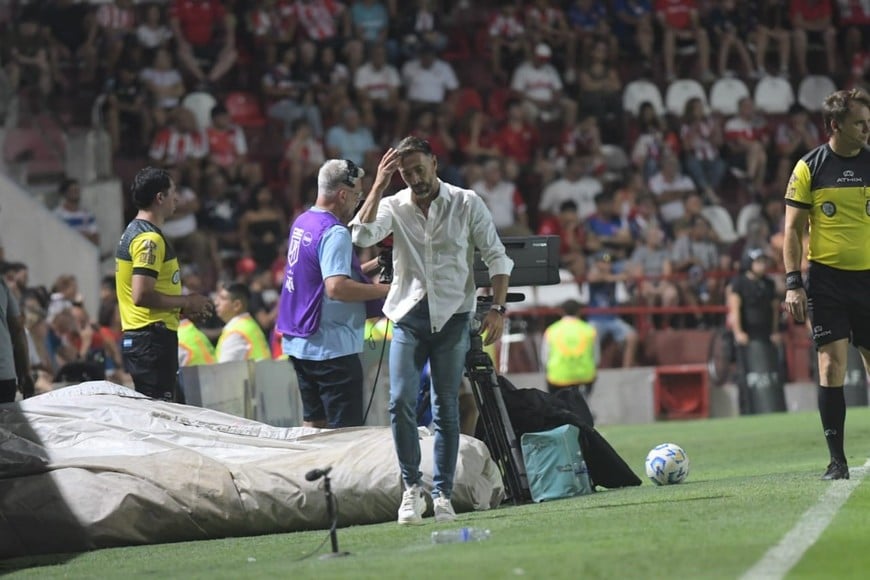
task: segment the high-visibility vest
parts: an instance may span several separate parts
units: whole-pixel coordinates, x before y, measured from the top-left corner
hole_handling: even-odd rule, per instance
[[[212,364],[216,362],[214,346],[208,337],[189,319],[181,320],[177,331],[179,348],[186,352],[186,366],[192,366],[208,364]]]
[[[392,339],[393,324],[388,318],[384,317],[379,318],[368,318],[365,322],[364,339],[367,341],[372,341],[376,343],[383,341],[385,336],[388,341]]]
[[[595,328],[588,323],[578,318],[572,317],[564,317],[546,328],[544,338],[548,348],[548,357],[546,363],[547,382],[556,386],[569,386],[593,382],[596,376],[595,355],[596,333]]]
[[[225,326],[218,341],[216,351],[217,358],[220,359],[221,349],[226,337],[234,333],[241,335],[249,345],[247,356],[247,360],[253,360],[257,361],[262,360],[271,359],[271,352],[262,329],[249,313],[245,313],[231,319]]]

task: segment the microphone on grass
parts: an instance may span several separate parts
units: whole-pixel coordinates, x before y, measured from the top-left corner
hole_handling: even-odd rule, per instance
[[[323,469],[314,469],[307,472],[304,479],[311,482],[324,478],[324,483],[323,488],[326,495],[327,514],[330,525],[329,533],[333,552],[322,555],[321,559],[336,557],[349,556],[349,552],[339,550],[337,536],[337,508],[335,499],[332,493],[330,480],[328,475],[333,467],[330,466]]]
[[[331,466],[324,469],[313,469],[306,473],[305,478],[307,481],[312,482],[317,480],[329,474],[332,468]]]

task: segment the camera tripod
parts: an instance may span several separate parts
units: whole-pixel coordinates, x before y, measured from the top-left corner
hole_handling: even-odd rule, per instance
[[[469,379],[483,429],[485,442],[502,475],[507,495],[515,505],[530,499],[529,486],[520,444],[514,430],[504,402],[502,391],[491,358],[483,349],[483,339],[480,333],[481,318],[489,309],[492,297],[478,297],[478,308],[471,325],[471,340],[465,363],[466,374]],[[514,301],[510,295],[508,301]]]

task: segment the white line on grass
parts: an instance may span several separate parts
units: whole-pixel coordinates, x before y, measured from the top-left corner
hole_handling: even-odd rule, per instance
[[[816,504],[806,511],[794,527],[750,569],[742,576],[741,580],[763,580],[783,578],[800,560],[808,549],[817,541],[842,506],[865,477],[870,466],[870,459],[862,467],[850,469],[850,479],[831,482],[830,486],[822,495]]]

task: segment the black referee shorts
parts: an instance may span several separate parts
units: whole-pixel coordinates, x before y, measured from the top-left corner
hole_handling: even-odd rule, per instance
[[[136,391],[154,399],[180,403],[184,403],[184,396],[178,384],[178,343],[177,332],[169,329],[164,324],[155,324],[144,328],[130,331],[124,331],[122,339],[122,354],[126,371],[132,376]]]
[[[809,318],[812,326],[812,337],[817,347],[846,338],[857,346],[870,349],[870,301],[867,296],[870,285],[870,270],[852,271],[843,270],[810,261],[806,285]]]

